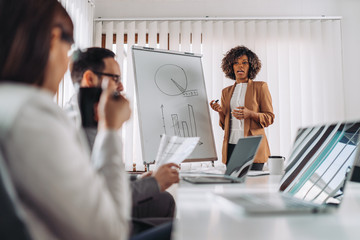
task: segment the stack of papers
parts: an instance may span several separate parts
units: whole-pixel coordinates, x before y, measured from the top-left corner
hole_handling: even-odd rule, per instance
[[[164,134],[161,139],[160,144],[157,155],[155,160],[156,168],[164,164],[171,163],[179,164],[187,158],[193,151],[199,141],[200,137],[187,137],[169,136]]]

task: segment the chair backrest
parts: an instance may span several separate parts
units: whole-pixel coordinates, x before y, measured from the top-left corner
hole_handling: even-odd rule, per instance
[[[10,179],[7,173],[7,170],[3,160],[1,150],[0,151],[0,239],[25,239],[31,239],[30,235],[23,220],[22,221],[21,215],[17,209],[16,204],[16,195]]]
[[[11,128],[11,126],[22,106],[26,103],[27,99],[34,93],[25,89],[29,87],[23,87],[19,86],[14,89],[13,87],[0,84],[0,239],[8,240],[13,239],[25,240],[32,239],[25,223],[22,218],[22,214],[19,209],[18,202],[15,189],[10,178],[5,159],[5,155],[3,151],[3,144],[6,140],[6,136]],[[20,92],[16,91],[13,90],[20,90]]]

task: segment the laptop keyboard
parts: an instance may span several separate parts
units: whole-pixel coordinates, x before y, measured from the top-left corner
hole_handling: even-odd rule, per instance
[[[246,208],[262,207],[271,209],[272,208],[286,208],[296,209],[305,208],[307,209],[317,207],[317,205],[300,201],[294,198],[286,197],[279,194],[260,193],[258,194],[246,194],[234,197],[225,197],[229,200]]]
[[[213,177],[183,177],[184,180],[194,183],[231,183],[236,182],[233,180],[228,178],[222,177],[218,176],[220,177],[211,176]]]

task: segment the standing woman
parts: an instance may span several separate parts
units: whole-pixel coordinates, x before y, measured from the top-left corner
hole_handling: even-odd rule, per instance
[[[211,108],[219,113],[220,122],[220,126],[224,131],[224,136],[222,152],[222,160],[226,165],[230,157],[239,138],[243,138],[248,136],[263,135],[263,138],[252,166],[252,170],[262,170],[264,164],[270,155],[270,151],[264,128],[272,124],[275,116],[273,112],[272,101],[270,93],[266,82],[257,81],[253,81],[261,68],[261,62],[256,54],[244,46],[238,46],[228,51],[222,61],[222,69],[226,76],[235,81],[234,85],[227,87],[222,90],[221,105],[214,100],[210,102]]]

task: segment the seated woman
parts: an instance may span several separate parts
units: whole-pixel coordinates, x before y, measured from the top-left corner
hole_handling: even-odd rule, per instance
[[[99,117],[99,132],[95,140],[92,156],[88,154],[85,142],[66,115],[53,100],[54,95],[63,76],[68,67],[68,53],[73,43],[73,24],[68,14],[57,0],[0,0],[0,43],[0,94],[1,112],[11,109],[8,115],[0,114],[0,129],[11,113],[14,120],[8,123],[6,141],[1,142],[1,148],[12,180],[19,198],[20,204],[25,213],[25,219],[33,239],[129,239],[129,224],[131,205],[128,178],[124,169],[121,150],[122,143],[117,131],[130,116],[131,112],[128,101],[121,94],[116,100],[112,97],[115,89],[104,79],[106,88],[101,95],[98,109]],[[155,228],[150,234],[145,233],[135,237],[135,239],[146,239],[157,230]]]

